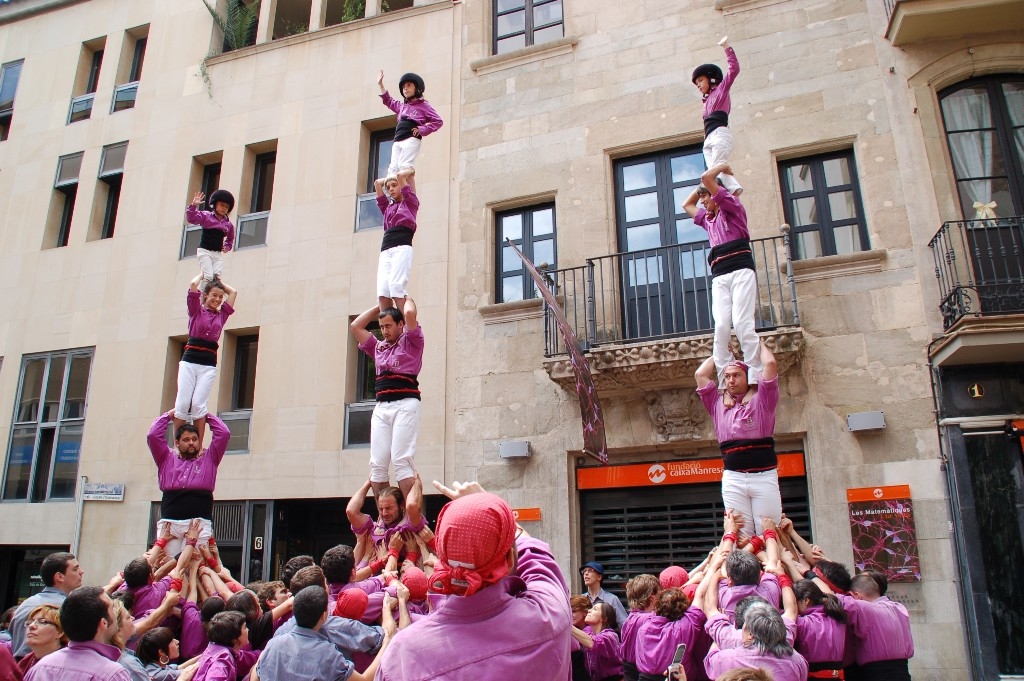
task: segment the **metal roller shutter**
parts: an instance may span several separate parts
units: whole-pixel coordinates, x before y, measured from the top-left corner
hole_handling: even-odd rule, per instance
[[[583,562],[595,560],[605,568],[604,588],[624,598],[626,581],[633,576],[645,573],[657,575],[667,566],[675,564],[689,569],[698,564],[720,540],[724,510],[719,483],[587,491],[581,492],[582,545]],[[780,480],[783,508],[802,536],[811,542],[808,495],[805,478],[785,478]]]

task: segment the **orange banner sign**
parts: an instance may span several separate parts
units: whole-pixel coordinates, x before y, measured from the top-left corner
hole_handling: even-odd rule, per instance
[[[513,509],[513,514],[516,520],[520,522],[523,521],[537,521],[541,520],[541,508],[522,508],[520,509]]]
[[[581,490],[706,483],[721,481],[724,464],[721,459],[701,459],[694,460],[601,467],[586,467],[577,470],[577,488]],[[806,471],[802,452],[780,453],[778,457],[778,469],[780,477],[800,477],[805,475]]]
[[[894,486],[887,486],[847,489],[847,494],[848,502],[854,502],[897,499],[908,499],[911,497],[909,485],[898,485]]]

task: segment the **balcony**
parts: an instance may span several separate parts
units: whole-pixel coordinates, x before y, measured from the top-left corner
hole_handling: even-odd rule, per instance
[[[549,282],[587,355],[599,393],[628,393],[675,387],[691,382],[694,371],[712,352],[714,323],[711,314],[711,275],[707,264],[708,244],[671,245],[649,250],[620,253],[588,259],[585,265],[547,272]],[[759,334],[778,359],[780,374],[793,365],[803,348],[803,339],[789,257],[789,229],[781,236],[752,241],[758,284],[758,300],[755,323]],[[575,379],[565,346],[550,310],[545,309],[545,368],[552,380],[573,391]],[[739,350],[733,339],[734,353]]]
[[[884,0],[886,10],[889,21],[885,37],[897,46],[929,40],[957,37],[1003,31],[1024,31],[1024,0]]]
[[[940,294],[939,307],[946,336],[933,350],[933,357],[938,357],[941,364],[968,364],[1016,361],[1024,354],[1024,217],[1015,216],[990,219],[946,222],[930,242]]]

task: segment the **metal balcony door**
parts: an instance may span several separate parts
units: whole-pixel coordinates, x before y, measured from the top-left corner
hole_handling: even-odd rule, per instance
[[[615,166],[617,217],[620,258],[619,267],[620,287],[626,339],[676,335],[710,328],[709,280],[706,275],[706,233],[694,225],[683,209],[684,201],[698,183],[705,166],[700,148],[687,148],[620,160]]]
[[[977,292],[979,309],[983,312],[999,312],[1019,309],[1019,300],[1024,282],[1024,235],[1020,216],[1024,215],[1024,79],[1019,75],[1004,75],[974,79],[956,85],[939,94],[948,146],[956,178],[962,214],[966,221],[967,239]]]

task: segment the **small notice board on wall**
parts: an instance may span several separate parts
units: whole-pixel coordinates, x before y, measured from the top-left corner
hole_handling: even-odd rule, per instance
[[[912,503],[909,484],[863,488],[847,489],[851,534],[856,572],[874,570],[884,574],[890,582],[917,582],[921,580],[921,573]]]

